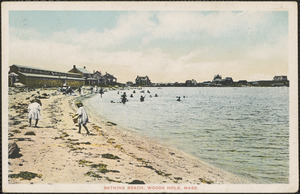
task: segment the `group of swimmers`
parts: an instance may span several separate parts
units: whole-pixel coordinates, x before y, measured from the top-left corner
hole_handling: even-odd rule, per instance
[[[127,96],[126,92],[123,92],[121,95],[121,103],[126,104],[124,103],[128,102]],[[146,95],[143,96],[142,94],[140,97],[140,102],[144,102]],[[134,90],[133,89],[133,93],[132,95],[131,93],[130,97],[133,98],[133,94],[134,94],[137,92]],[[150,94],[150,92],[148,89],[147,92],[148,93]],[[156,95],[155,93],[155,97],[158,97],[157,93]],[[142,90],[141,93],[144,93],[144,90]],[[117,93],[118,94],[120,94],[119,90]],[[150,95],[150,99],[152,96],[153,95]],[[113,101],[110,102],[114,103]]]
[[[126,92],[123,92],[121,95],[121,103],[126,104],[124,103],[128,102],[127,96]],[[146,95],[143,96],[142,94],[140,97],[140,102],[144,102]],[[176,96],[177,100],[177,101],[181,101],[181,97],[180,96]],[[134,94],[137,92],[134,89],[133,92],[134,93],[129,96],[132,98],[133,98],[133,94]],[[141,93],[145,93],[145,91],[143,90],[141,91],[139,92]],[[158,97],[157,93],[156,95],[155,93],[154,97]],[[148,89],[147,92],[148,93],[150,94],[151,93]],[[152,95],[149,95],[150,98],[152,98]],[[117,93],[118,94],[120,94],[119,90]],[[114,103],[114,101],[111,101],[111,103]],[[182,97],[185,98],[185,96]]]

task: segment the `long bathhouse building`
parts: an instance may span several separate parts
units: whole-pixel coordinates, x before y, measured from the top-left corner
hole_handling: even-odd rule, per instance
[[[14,81],[20,82],[26,86],[30,87],[59,86],[63,86],[61,85],[66,84],[69,86],[76,86],[76,87],[84,85],[85,81],[81,75],[74,73],[69,73],[54,71],[36,68],[27,66],[17,65],[13,64],[15,65],[10,66],[10,70],[9,74],[10,78],[13,74],[14,76]],[[11,81],[11,77],[10,79],[10,83],[11,87],[14,83]]]
[[[77,87],[85,85],[111,84],[116,83],[117,79],[113,76],[107,73],[103,76],[97,72],[91,73],[85,68],[78,68],[74,65],[72,69],[68,72],[61,72],[43,69],[32,67],[19,65],[15,65],[10,66],[9,77],[9,86],[13,86],[17,83],[20,83],[28,87],[48,87],[68,85],[68,86]]]

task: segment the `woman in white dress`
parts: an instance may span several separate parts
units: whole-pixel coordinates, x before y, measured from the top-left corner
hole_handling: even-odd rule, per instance
[[[34,100],[32,100],[28,107],[28,111],[29,127],[31,126],[31,122],[33,118],[35,121],[35,127],[37,127],[38,122],[41,118],[41,114],[40,113],[41,109],[41,105],[38,102],[40,101],[36,99]]]
[[[78,115],[78,116],[79,132],[77,133],[81,133],[81,125],[86,129],[87,133],[88,134],[89,134],[88,127],[87,129],[86,125],[88,121],[88,115],[86,111],[83,106],[82,102],[78,101],[80,102],[76,102],[76,105],[78,108],[76,115]]]

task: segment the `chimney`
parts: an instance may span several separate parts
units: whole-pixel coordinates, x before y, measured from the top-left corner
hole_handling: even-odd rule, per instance
[[[86,66],[84,66],[84,69],[86,69]]]
[[[76,65],[73,65],[73,68],[76,68]]]
[[[95,73],[95,70],[93,70],[93,73]]]

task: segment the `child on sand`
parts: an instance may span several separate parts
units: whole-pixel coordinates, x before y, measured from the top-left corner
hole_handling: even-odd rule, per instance
[[[37,127],[38,122],[41,117],[40,110],[41,112],[41,106],[38,99],[35,99],[30,101],[31,103],[28,107],[28,112],[29,126],[30,128],[32,119],[36,120],[35,121],[35,127]]]
[[[78,115],[78,119],[79,129],[78,133],[81,133],[81,126],[82,124],[85,129],[86,129],[87,133],[88,134],[89,134],[88,127],[87,129],[86,125],[88,121],[88,115],[86,111],[83,107],[83,105],[81,101],[77,101],[79,102],[76,102],[76,105],[78,108],[76,115]]]

